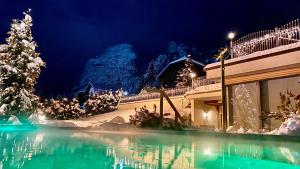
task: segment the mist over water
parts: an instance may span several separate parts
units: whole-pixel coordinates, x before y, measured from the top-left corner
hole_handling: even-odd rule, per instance
[[[244,168],[274,168],[300,168],[300,143],[295,142],[267,141],[262,141],[239,139],[235,139],[207,136],[192,136],[180,133],[169,134],[140,132],[109,132],[68,130],[56,129],[38,129],[18,130],[18,128],[5,128],[1,127],[0,144],[0,151],[2,152],[0,158],[0,169],[16,169],[20,168],[25,169],[65,169],[70,168],[75,169],[90,168],[88,169],[111,168],[192,168],[206,168],[210,169],[219,168],[229,168],[233,169]]]

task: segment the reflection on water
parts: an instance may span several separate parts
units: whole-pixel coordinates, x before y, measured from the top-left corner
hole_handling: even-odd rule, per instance
[[[260,141],[231,139],[225,139],[201,136],[171,135],[160,134],[116,133],[101,133],[66,130],[41,130],[27,131],[1,130],[0,155],[0,169],[16,169],[20,168],[25,169],[71,169],[133,168],[139,169],[186,168],[190,169],[197,168],[206,168],[210,169],[219,168],[227,169],[248,168],[286,168],[300,168],[300,143]]]

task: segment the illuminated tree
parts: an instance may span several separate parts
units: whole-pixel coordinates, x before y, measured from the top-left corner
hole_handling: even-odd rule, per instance
[[[192,64],[190,56],[189,58],[188,56],[184,64],[184,67],[178,71],[177,78],[177,82],[176,87],[183,87],[190,86],[192,82],[192,80],[190,76],[192,72],[192,68],[191,70]]]
[[[34,87],[40,74],[41,69],[45,64],[40,57],[40,53],[37,53],[36,50],[37,44],[33,39],[31,31],[32,23],[32,19],[30,15],[30,10],[26,11],[28,12],[24,12],[24,20],[13,20],[10,30],[8,33],[9,37],[6,39],[7,43],[7,48],[5,57],[1,57],[1,63],[0,67],[1,71],[0,88],[0,106],[4,108],[5,114],[14,114],[23,113],[27,115],[34,111],[39,102],[39,98],[34,94]]]

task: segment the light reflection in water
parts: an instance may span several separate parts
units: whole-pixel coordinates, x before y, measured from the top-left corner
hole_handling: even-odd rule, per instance
[[[134,168],[139,169],[186,168],[190,169],[197,168],[206,168],[210,169],[215,168],[237,168],[278,168],[300,168],[300,143],[261,141],[234,139],[225,139],[212,137],[157,134],[142,134],[132,133],[122,134],[86,132],[81,132],[69,130],[38,130],[34,131],[1,131],[0,156],[0,169],[17,169],[21,168],[28,169],[78,169],[87,168],[91,169],[108,168]]]

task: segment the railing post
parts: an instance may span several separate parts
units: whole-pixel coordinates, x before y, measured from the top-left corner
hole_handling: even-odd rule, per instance
[[[175,114],[175,125],[177,128],[178,124],[178,116],[176,112]]]
[[[275,27],[275,34],[276,38],[275,47],[280,46],[279,32],[277,27],[276,29]]]
[[[221,58],[221,85],[222,91],[221,89],[222,93],[222,105],[223,121],[223,132],[226,133],[227,125],[227,115],[226,94],[225,77],[225,67],[224,60],[224,56],[222,53]]]
[[[160,92],[160,127],[164,126],[163,125],[163,94],[164,93]]]

